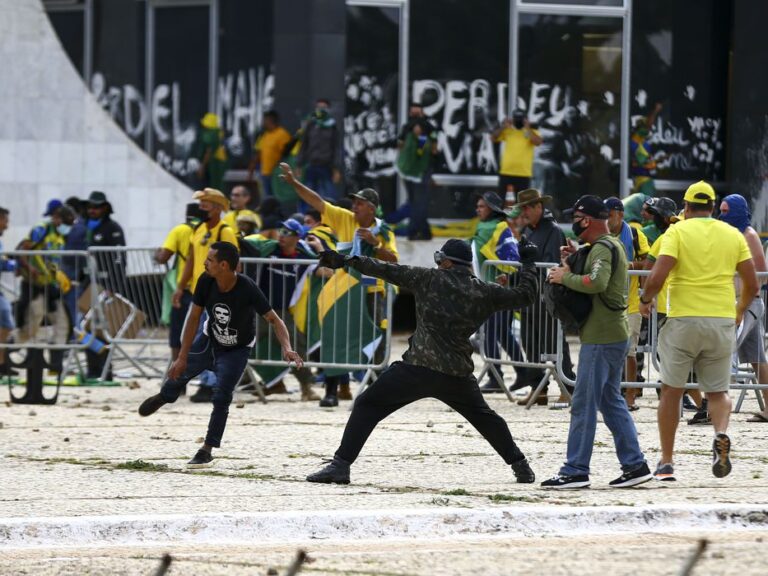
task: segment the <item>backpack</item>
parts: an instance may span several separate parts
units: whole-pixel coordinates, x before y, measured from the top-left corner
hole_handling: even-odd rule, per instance
[[[543,291],[544,303],[548,313],[553,316],[561,322],[566,333],[577,333],[585,324],[592,309],[592,295],[573,290],[561,284],[545,283]],[[565,260],[572,273],[582,275],[585,269],[587,258],[593,246],[584,246]],[[614,244],[606,240],[601,240],[596,243],[601,244],[609,248],[611,252],[611,277],[615,272],[618,261],[617,249]],[[616,307],[609,304],[604,298],[603,294],[598,294],[604,305],[610,310],[617,311],[626,309],[626,306]]]

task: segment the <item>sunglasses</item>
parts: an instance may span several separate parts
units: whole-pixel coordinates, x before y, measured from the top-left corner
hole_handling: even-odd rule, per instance
[[[280,236],[299,236],[297,235],[299,234],[292,230],[285,228],[281,228],[279,231]]]

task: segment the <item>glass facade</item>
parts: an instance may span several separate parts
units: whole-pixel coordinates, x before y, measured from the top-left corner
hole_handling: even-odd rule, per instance
[[[631,76],[628,86],[622,86],[623,38],[621,13],[625,0],[410,0],[347,6],[344,160],[348,187],[372,185],[381,190],[386,209],[393,208],[397,198],[394,168],[402,89],[410,100],[421,102],[438,130],[439,150],[433,166],[430,213],[433,218],[465,218],[473,216],[473,193],[495,186],[500,151],[489,135],[508,114],[510,73],[515,73],[518,102],[545,139],[535,155],[533,183],[556,198],[556,208],[566,207],[580,194],[618,195],[621,186],[621,154],[631,155],[630,142],[622,137],[622,97],[628,98],[630,127],[661,104],[647,142],[657,160],[654,176],[661,190],[680,190],[693,179],[725,180],[728,176],[725,151],[733,2],[729,0],[649,0],[632,2]],[[214,0],[204,3],[121,0],[93,0],[74,11],[50,10],[49,16],[75,66],[82,72],[88,54],[92,54],[91,90],[126,133],[176,176],[188,182],[200,118],[208,111],[219,115],[231,170],[245,169],[265,111],[274,107],[273,34],[276,0]],[[92,46],[86,45],[84,9],[92,5]],[[516,30],[510,30],[510,5],[517,1]],[[211,17],[217,18],[217,36],[210,38]],[[407,54],[407,78],[400,68],[402,53]],[[515,39],[516,53],[510,61],[510,40]],[[404,11],[408,18],[407,35],[402,28]]]

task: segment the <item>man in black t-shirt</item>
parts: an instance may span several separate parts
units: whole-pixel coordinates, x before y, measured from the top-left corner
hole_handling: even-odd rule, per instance
[[[213,394],[213,407],[204,444],[188,464],[191,469],[211,465],[213,459],[211,449],[219,447],[226,424],[233,391],[244,370],[256,339],[255,322],[257,312],[271,325],[282,349],[284,359],[295,364],[300,368],[303,364],[301,357],[291,347],[289,334],[284,323],[274,311],[257,285],[249,277],[235,272],[239,259],[237,248],[232,243],[216,242],[210,247],[205,263],[205,272],[199,278],[185,325],[179,355],[172,365],[159,393],[145,400],[138,409],[141,416],[149,416],[165,404],[175,402],[186,383],[204,370],[213,370],[217,377],[217,385]],[[208,316],[202,332],[196,337],[197,328],[204,308]]]

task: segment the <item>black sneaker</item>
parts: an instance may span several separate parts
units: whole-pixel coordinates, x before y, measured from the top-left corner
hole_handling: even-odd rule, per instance
[[[624,473],[619,477],[609,483],[609,486],[616,488],[629,488],[650,481],[653,477],[646,463],[645,463],[640,467],[633,471]]]
[[[687,420],[687,425],[706,425],[711,424],[711,420],[707,411],[705,410],[698,410],[693,416],[693,417]]]
[[[722,478],[730,474],[732,467],[731,462],[729,457],[731,448],[731,442],[729,437],[723,433],[718,433],[713,442],[713,458],[712,471],[715,477]]]
[[[480,391],[485,394],[501,393],[504,391],[496,378],[489,377],[484,384],[480,387]]]
[[[337,395],[325,395],[319,402],[319,407],[337,407],[339,402]]]
[[[350,484],[350,465],[336,456],[330,463],[316,473],[311,474],[306,477],[306,481],[316,483],[321,483]]]
[[[193,395],[189,397],[189,401],[196,403],[201,403],[212,402],[213,394],[213,388],[209,386],[203,386],[201,385]]]
[[[200,468],[205,468],[209,467],[213,465],[213,457],[211,453],[203,449],[199,449],[195,455],[187,464],[187,468],[195,469]]]
[[[140,406],[138,410],[139,415],[144,417],[149,416],[154,413],[160,408],[167,403],[162,397],[159,393],[146,399]]]
[[[535,475],[529,465],[527,459],[523,458],[523,459],[513,463],[511,465],[512,470],[517,480],[517,483],[535,483]]]
[[[590,485],[589,475],[566,475],[558,474],[552,478],[541,483],[541,488],[554,489],[579,489],[588,488]]]
[[[683,411],[699,412],[699,408],[692,400],[688,394],[683,395]]]

